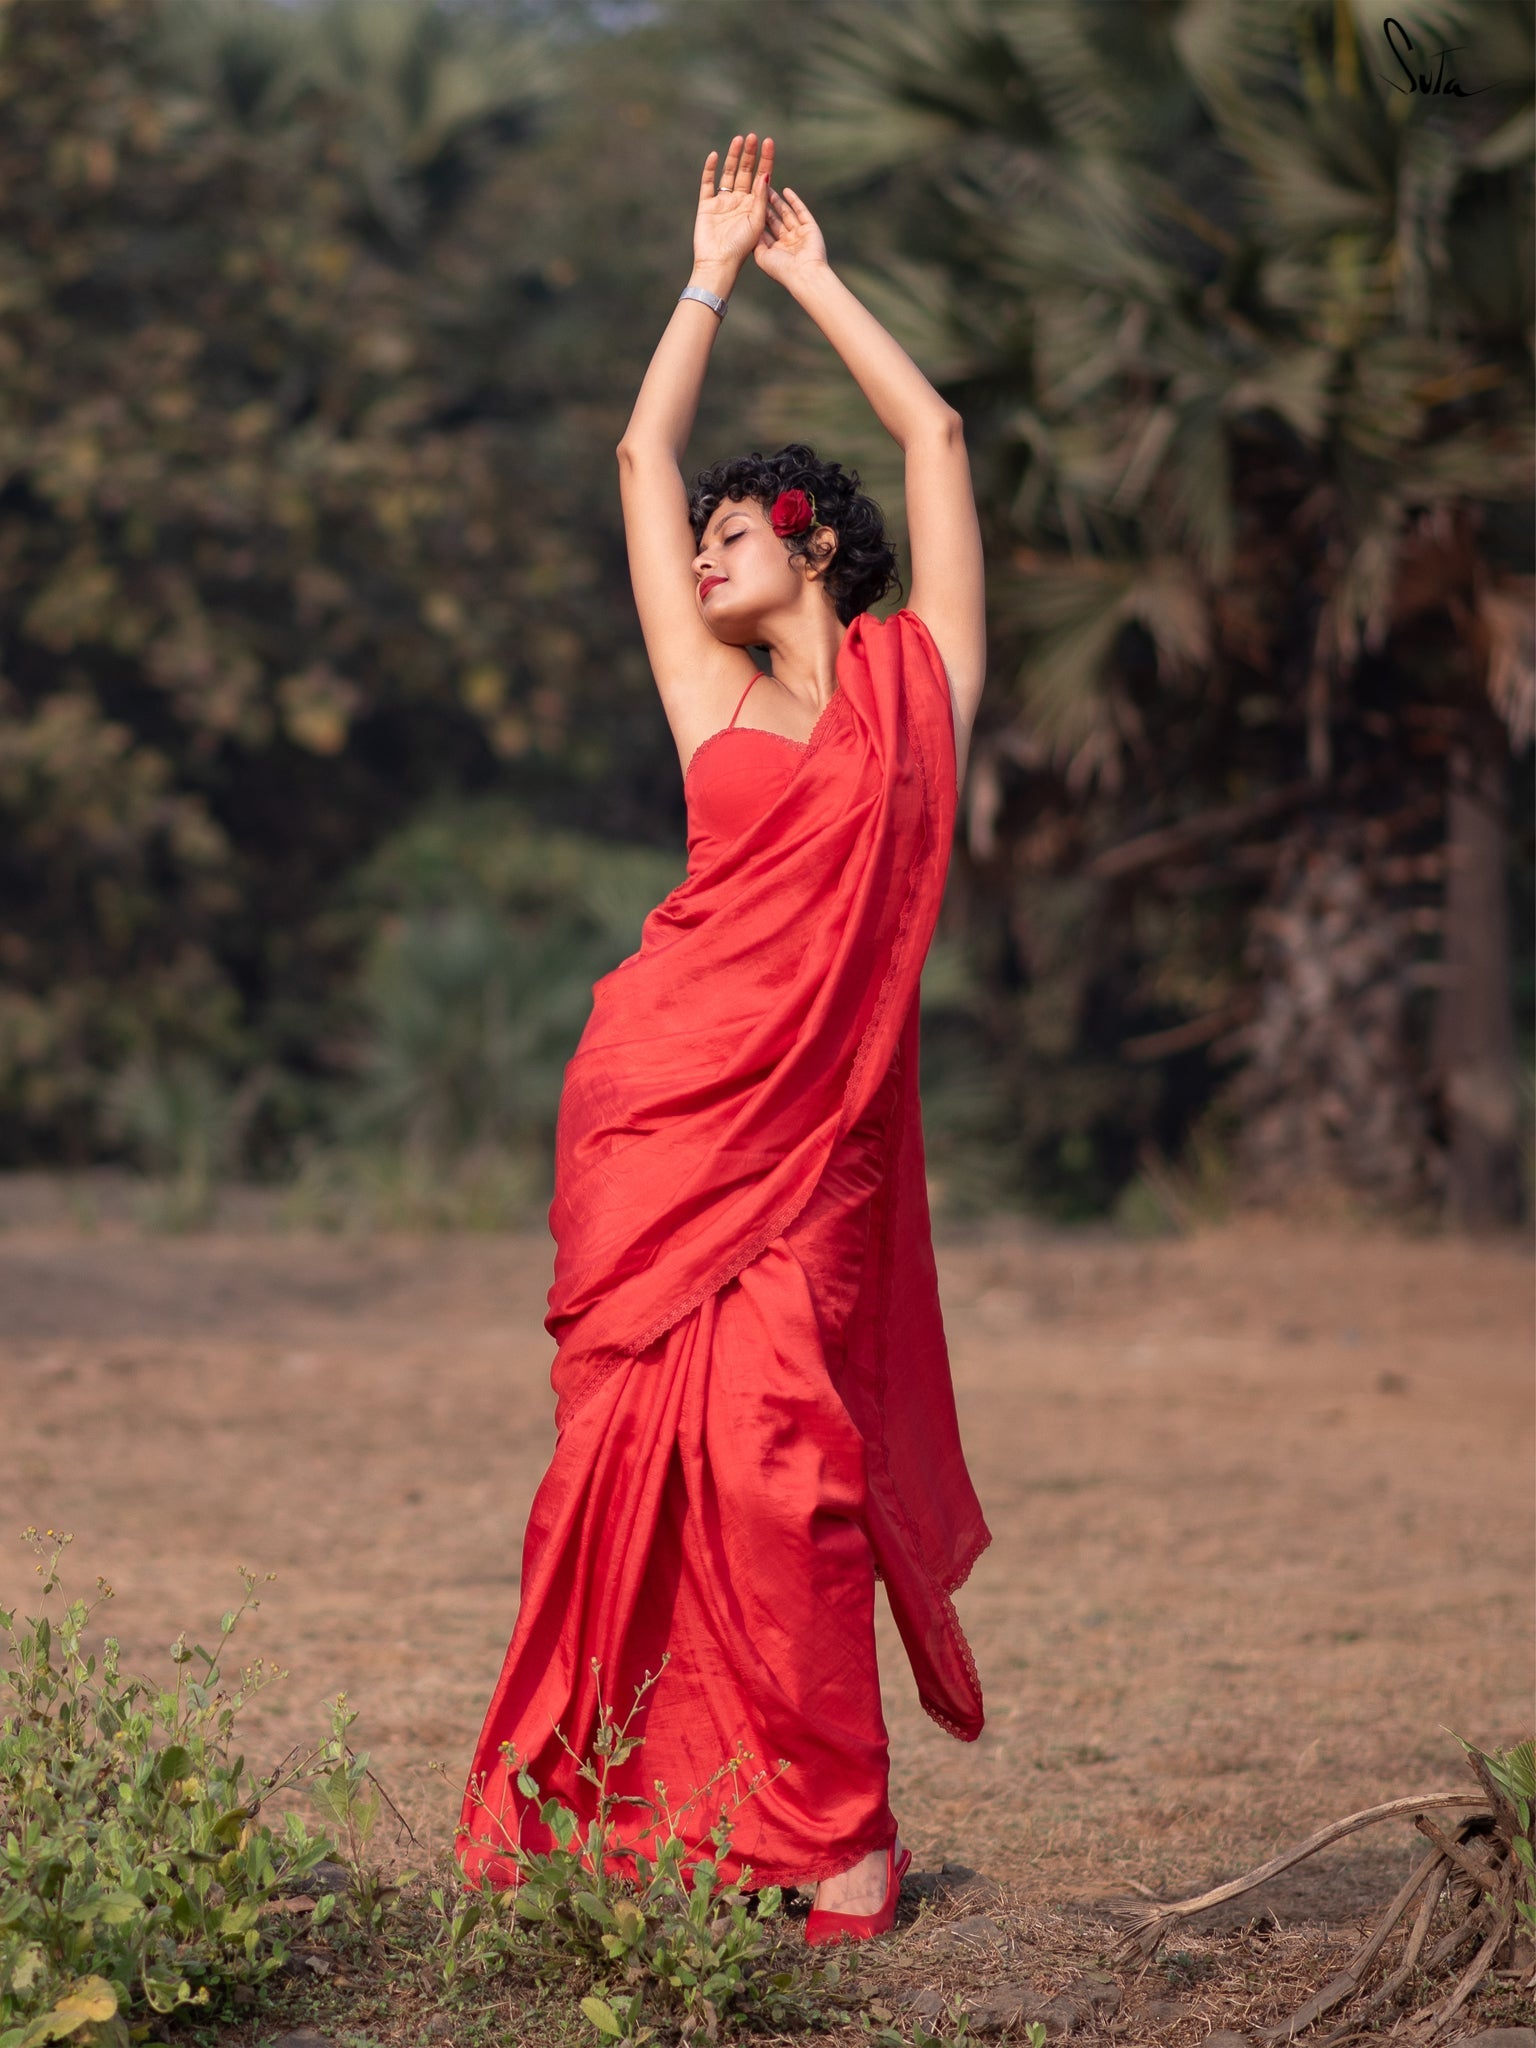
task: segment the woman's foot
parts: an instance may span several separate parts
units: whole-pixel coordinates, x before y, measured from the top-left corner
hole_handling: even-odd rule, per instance
[[[816,1911],[864,1916],[878,1912],[885,1900],[888,1878],[888,1854],[883,1849],[871,1853],[850,1869],[821,1882],[816,1889],[814,1907]],[[903,1852],[899,1837],[895,1849],[896,1859],[900,1864]]]

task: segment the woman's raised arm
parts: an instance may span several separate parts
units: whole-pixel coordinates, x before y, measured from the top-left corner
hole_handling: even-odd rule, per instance
[[[617,453],[631,579],[650,664],[675,736],[714,726],[713,707],[753,673],[746,650],[726,646],[710,632],[699,611],[693,563],[696,553],[680,462],[692,429],[720,317],[704,303],[680,299],[653,355]],[[716,181],[719,152],[711,150],[703,168],[694,235],[694,263],[689,282],[727,300],[765,225],[774,142],[751,133],[733,138]]]
[[[841,357],[881,422],[905,453],[905,490],[912,577],[909,605],[933,635],[948,671],[956,721],[957,750],[961,768],[985,677],[985,625],[982,545],[960,416],[936,391],[907,353],[831,268],[819,226],[793,189],[769,193],[768,220],[753,253],[759,266],[793,295]]]

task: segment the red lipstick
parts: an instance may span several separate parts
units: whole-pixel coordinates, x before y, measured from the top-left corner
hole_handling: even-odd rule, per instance
[[[718,575],[711,575],[703,579],[699,587],[699,596],[701,600],[715,586],[726,581],[725,577]]]

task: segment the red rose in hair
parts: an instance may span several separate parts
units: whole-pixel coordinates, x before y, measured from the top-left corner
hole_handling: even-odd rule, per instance
[[[770,510],[770,523],[775,534],[783,539],[806,531],[812,524],[815,516],[814,499],[803,490],[796,488],[780,492]]]

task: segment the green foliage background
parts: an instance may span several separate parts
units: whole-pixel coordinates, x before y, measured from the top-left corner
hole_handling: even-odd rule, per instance
[[[925,986],[929,1147],[945,1201],[1094,1213],[1219,1116],[1223,1063],[1206,1048],[1137,1063],[1124,1041],[1221,1008],[1240,986],[1253,883],[1237,865],[1204,894],[1105,887],[1093,857],[1137,830],[1294,781],[1318,740],[1306,666],[1321,610],[1335,639],[1333,741],[1344,757],[1401,698],[1457,699],[1443,596],[1385,682],[1362,662],[1399,655],[1381,562],[1419,503],[1476,509],[1498,574],[1528,571],[1529,539],[1499,506],[1520,493],[1530,294],[1479,295],[1479,278],[1529,275],[1528,79],[1458,241],[1458,317],[1420,336],[1380,280],[1413,241],[1370,242],[1383,207],[1469,188],[1450,142],[1394,166],[1357,79],[1341,112],[1348,8],[1227,2],[1192,56],[1185,8],[1107,11],[1076,0],[606,7],[509,0],[0,0],[0,1166],[129,1159],[184,1180],[183,1221],[229,1173],[322,1186],[336,1157],[392,1156],[429,1180],[471,1157],[519,1157],[524,1202],[545,1170],[561,1071],[595,978],[634,946],[642,914],[683,872],[680,777],[634,624],[610,457],[686,262],[699,159],[736,126],[772,127],[855,278],[965,414],[988,535],[998,656],[949,903]],[[842,370],[785,297],[749,273],[722,330],[692,452],[701,460],[802,434],[836,449],[899,517],[898,463]],[[1295,507],[1326,482],[1349,572],[1319,587]],[[1243,156],[1300,199],[1238,215],[1225,197]],[[1519,58],[1518,9],[1471,7],[1473,46]],[[1413,379],[1479,370],[1462,405],[1419,403]],[[1149,192],[1185,216],[1175,244],[1149,241]],[[1382,772],[1395,789],[1426,773],[1394,738]],[[1516,872],[1530,823],[1517,775]]]

